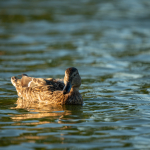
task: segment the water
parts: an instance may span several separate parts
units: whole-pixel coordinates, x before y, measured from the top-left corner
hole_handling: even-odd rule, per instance
[[[69,149],[120,150],[141,150],[150,149],[150,98],[149,94],[150,90],[150,5],[150,0],[113,0],[109,1],[99,0],[100,1],[86,0],[79,1],[59,0],[40,0],[36,1],[16,0],[1,0],[0,3],[0,99],[0,150],[20,149],[25,150]],[[26,102],[17,97],[15,89],[10,82],[11,76],[18,75],[24,73],[36,77],[46,77],[63,78],[65,69],[72,66],[77,67],[82,79],[82,85],[80,89],[84,102],[84,106],[46,106],[41,104],[30,102]]]

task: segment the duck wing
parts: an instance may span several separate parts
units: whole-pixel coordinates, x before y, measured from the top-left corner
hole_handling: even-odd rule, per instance
[[[22,73],[22,78],[20,79],[21,83],[21,86],[24,87],[28,87],[28,85],[32,80],[34,78],[27,76],[29,75],[23,74]]]
[[[43,89],[42,92],[43,90],[46,91],[51,91],[51,92],[59,90],[62,91],[65,85],[64,84],[62,81],[63,80],[59,80],[51,78],[47,78],[45,79],[41,78],[37,78],[29,77],[26,75],[22,75],[22,77],[23,78],[19,79],[16,77],[15,76],[11,77],[11,81],[12,83],[15,87],[17,91],[18,95],[18,96],[22,97],[22,91],[27,91],[25,90],[30,89],[31,91],[35,89],[37,89],[34,91],[41,91],[41,89]]]

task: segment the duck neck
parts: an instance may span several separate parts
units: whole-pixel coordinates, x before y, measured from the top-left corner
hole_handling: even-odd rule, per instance
[[[70,91],[71,92],[79,92],[79,87],[72,87]]]

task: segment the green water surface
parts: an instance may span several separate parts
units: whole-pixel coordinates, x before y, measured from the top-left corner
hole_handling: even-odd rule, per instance
[[[81,150],[85,149],[98,150],[145,150],[150,149],[150,97],[149,93],[150,89],[150,0],[80,0],[37,0],[1,0],[0,3],[0,150],[46,150],[50,149],[57,150]],[[11,76],[16,76],[25,73],[30,76],[48,78],[48,77],[59,78],[63,78],[65,69],[72,66],[77,67],[82,79],[82,84],[80,90],[84,100],[83,106],[52,106],[29,102],[24,101],[18,97],[14,87],[10,81]]]

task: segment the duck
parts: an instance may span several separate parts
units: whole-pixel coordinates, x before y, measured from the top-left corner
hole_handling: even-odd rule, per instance
[[[83,99],[79,91],[79,88],[81,84],[81,78],[78,71],[75,67],[71,67],[67,69],[66,68],[64,79],[44,78],[38,78],[30,77],[26,74],[22,74],[21,80],[15,76],[11,77],[11,82],[16,89],[18,96],[26,100],[42,102],[43,103],[62,105],[82,105],[83,103]]]

